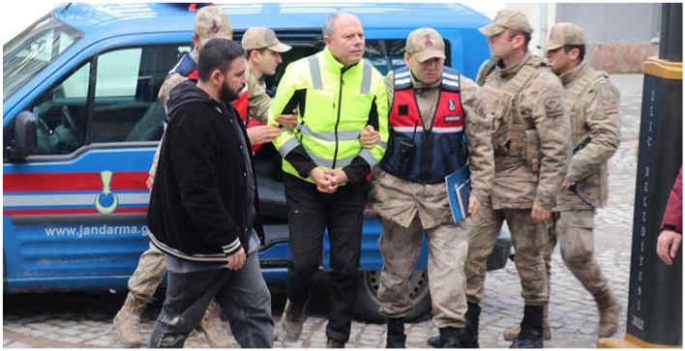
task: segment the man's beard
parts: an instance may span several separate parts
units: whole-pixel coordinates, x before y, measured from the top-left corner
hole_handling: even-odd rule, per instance
[[[224,102],[229,103],[238,98],[239,92],[243,89],[242,85],[239,90],[235,91],[236,92],[232,91],[231,90],[228,86],[224,84],[221,88],[220,93],[220,97]]]

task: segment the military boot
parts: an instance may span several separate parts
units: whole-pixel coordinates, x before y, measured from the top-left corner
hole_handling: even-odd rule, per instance
[[[147,302],[136,298],[132,293],[128,293],[124,304],[114,318],[113,322],[118,336],[122,343],[127,347],[140,347],[144,346],[144,342],[140,333],[140,325],[142,314],[146,306]]]
[[[441,348],[461,348],[460,337],[462,332],[461,328],[446,327],[444,328],[440,328],[439,331],[440,335],[439,336]]]
[[[466,322],[465,327],[461,333],[460,342],[462,348],[479,348],[479,344],[478,340],[479,336],[479,320],[480,308],[478,304],[468,302],[468,311],[465,316]]]
[[[612,336],[617,331],[618,325],[619,304],[608,289],[604,293],[598,294],[595,297],[599,313],[599,320],[598,335],[600,338],[604,338]]]
[[[204,333],[207,340],[211,348],[230,348],[230,339],[224,327],[220,316],[221,312],[221,307],[212,299],[199,325],[199,330]]]
[[[386,348],[406,348],[406,337],[404,329],[404,321],[400,318],[389,318],[387,325],[387,331]]]
[[[345,348],[345,343],[343,343],[333,340],[329,338],[327,341],[326,346],[326,348]]]
[[[459,340],[460,342],[461,348],[479,348],[478,338],[479,334],[479,320],[480,308],[478,304],[468,302],[468,309],[465,316],[466,322],[465,328],[461,329]],[[428,339],[428,345],[434,348],[443,348],[442,340],[439,336],[435,336]]]
[[[543,334],[544,340],[551,340],[551,331],[549,323],[548,308],[548,304],[545,304],[543,312]],[[514,325],[507,329],[503,332],[503,336],[505,341],[513,341],[520,332],[520,325]]]
[[[298,340],[302,330],[306,317],[305,310],[305,306],[297,306],[289,300],[287,300],[281,320],[280,325],[281,331],[280,333],[286,341],[293,342]]]
[[[533,306],[525,305],[524,317],[521,323],[521,330],[511,344],[510,348],[543,348],[543,333],[542,329],[543,306]]]

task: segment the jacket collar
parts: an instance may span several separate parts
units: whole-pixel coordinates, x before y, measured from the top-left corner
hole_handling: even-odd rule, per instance
[[[410,76],[411,82],[414,89],[422,90],[427,89],[435,89],[440,87],[442,82],[442,75],[436,82],[428,84],[420,81],[414,76],[413,72],[409,69],[411,73]]]
[[[564,73],[559,76],[560,80],[565,87],[575,80],[580,77],[587,71],[588,67],[587,62],[582,62],[581,64],[576,67],[572,70]]]
[[[360,63],[363,59],[358,62],[346,67],[333,56],[328,47],[325,47],[322,54],[324,62],[325,62],[325,66],[334,71],[338,73],[342,71],[347,71],[356,67],[360,67]]]
[[[511,67],[507,68],[501,68],[502,61],[500,60],[497,65],[496,68],[501,77],[505,77],[512,76],[516,74],[520,71],[522,67],[526,65],[533,57],[531,53],[527,52],[521,62]]]

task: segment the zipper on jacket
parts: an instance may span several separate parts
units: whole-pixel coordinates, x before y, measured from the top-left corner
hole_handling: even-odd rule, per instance
[[[336,165],[339,146],[338,135],[338,129],[340,120],[341,112],[342,94],[344,83],[343,78],[343,74],[350,68],[355,65],[350,66],[341,68],[340,79],[337,112],[337,116],[334,133],[335,135],[335,146],[333,162],[331,169],[335,169]]]

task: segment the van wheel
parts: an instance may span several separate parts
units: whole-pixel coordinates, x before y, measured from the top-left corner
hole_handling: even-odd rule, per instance
[[[378,312],[379,304],[377,297],[380,281],[380,272],[376,271],[360,272],[357,288],[357,299],[355,315],[357,319],[368,322],[375,323],[385,323],[387,319]],[[426,271],[414,271],[410,279],[410,297],[414,304],[414,308],[409,312],[405,318],[405,322],[419,322],[430,318],[431,305],[431,301],[428,284],[428,277]]]

